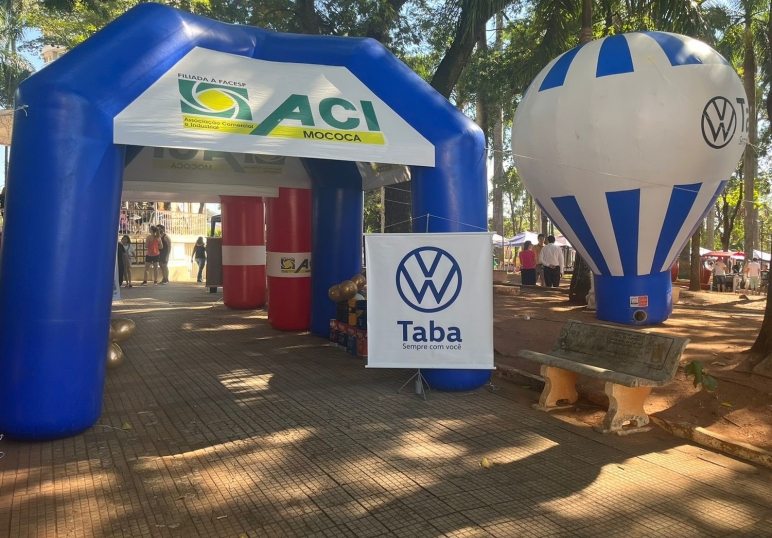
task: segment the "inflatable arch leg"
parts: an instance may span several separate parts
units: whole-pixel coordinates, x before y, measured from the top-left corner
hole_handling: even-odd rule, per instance
[[[266,264],[268,291],[268,322],[275,329],[286,331],[307,331],[310,325],[311,295],[311,191],[307,189],[280,188],[278,198],[267,198],[266,204],[267,239],[266,244],[267,253]]]
[[[335,317],[335,304],[328,298],[327,293],[330,287],[362,271],[363,220],[363,196],[360,174],[354,162],[305,159],[304,164],[312,180],[312,248],[313,270],[311,276],[312,302],[311,321],[311,332],[317,336],[329,336],[329,320]]]
[[[79,97],[60,93],[51,87],[45,102],[29,106],[41,120],[33,122],[23,110],[16,113],[7,190],[6,222],[2,244],[3,252],[0,276],[0,432],[19,439],[42,440],[73,435],[89,427],[100,417],[105,376],[114,268],[125,147],[112,145],[112,119]],[[63,238],[71,239],[63,249]]]
[[[441,154],[439,147],[437,159],[444,166],[433,168],[412,167],[413,232],[487,232],[487,183],[484,157],[484,142],[480,136],[460,139],[471,143],[472,147],[461,149],[459,144],[450,144]],[[455,369],[423,369],[422,373],[432,388],[449,391],[460,391],[473,390],[487,383],[492,370]],[[469,159],[469,155],[481,155],[480,160]]]
[[[223,240],[222,250],[223,270],[223,301],[226,307],[233,309],[255,309],[263,306],[266,301],[266,257],[263,200],[258,197],[221,196],[221,205]]]

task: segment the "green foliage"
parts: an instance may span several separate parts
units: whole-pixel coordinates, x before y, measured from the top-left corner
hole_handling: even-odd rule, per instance
[[[364,233],[379,233],[381,230],[381,206],[382,202],[381,197],[381,189],[375,189],[364,192]]]
[[[46,2],[42,4],[33,4],[26,12],[26,19],[29,26],[40,29],[42,36],[25,44],[24,49],[36,53],[45,45],[60,46],[70,50],[140,2],[140,0],[108,0],[97,2],[86,0],[76,0],[71,2]],[[194,13],[208,13],[210,9],[209,0],[168,0],[159,2]]]
[[[704,391],[713,392],[717,389],[717,381],[712,377],[708,375],[701,361],[693,361],[684,368],[684,372],[687,378],[690,376],[694,376],[693,386],[696,388],[701,384]]]

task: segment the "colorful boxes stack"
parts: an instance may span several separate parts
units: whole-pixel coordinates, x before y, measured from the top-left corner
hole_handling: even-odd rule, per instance
[[[357,355],[361,358],[367,358],[367,300],[360,300],[356,302],[356,317],[357,339]]]
[[[347,352],[353,355],[357,355],[357,330],[355,325],[349,324],[347,328]]]
[[[367,358],[367,331],[366,300],[352,301],[337,303],[336,319],[330,319],[330,342],[334,343],[351,354],[363,358]]]

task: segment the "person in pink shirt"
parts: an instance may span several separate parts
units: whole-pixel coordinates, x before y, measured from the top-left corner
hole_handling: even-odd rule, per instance
[[[521,277],[523,285],[536,285],[536,254],[534,250],[532,250],[532,244],[530,241],[526,241],[523,247],[523,251],[519,252],[519,256],[521,267]]]

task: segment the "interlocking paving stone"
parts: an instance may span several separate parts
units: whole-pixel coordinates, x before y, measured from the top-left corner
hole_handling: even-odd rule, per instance
[[[122,344],[129,360],[118,370],[108,371],[102,416],[95,426],[75,437],[42,443],[0,442],[0,537],[225,537],[404,538],[469,537],[731,537],[772,536],[772,472],[671,438],[657,431],[623,438],[602,436],[589,429],[529,409],[537,394],[506,383],[462,394],[430,392],[427,403],[409,392],[395,393],[411,372],[364,369],[364,363],[315,336],[274,332],[268,325],[265,311],[229,311],[217,300],[221,297],[194,285],[172,284],[168,286],[124,290],[124,300],[114,305],[114,317],[128,317],[138,324],[138,335]],[[494,464],[488,470],[480,466],[483,456]]]

